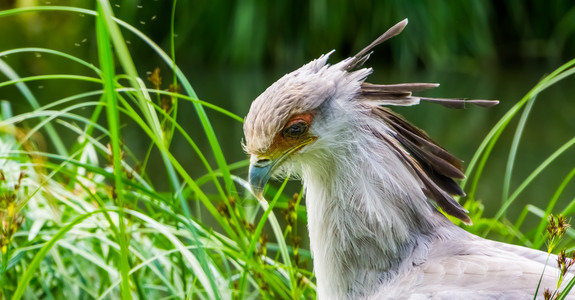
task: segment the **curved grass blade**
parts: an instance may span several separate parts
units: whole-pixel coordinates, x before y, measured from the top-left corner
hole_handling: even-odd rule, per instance
[[[44,258],[55,244],[70,230],[76,225],[80,223],[84,220],[93,215],[103,212],[103,210],[98,210],[91,212],[87,213],[78,217],[68,224],[60,229],[38,252],[34,257],[31,263],[27,267],[25,272],[19,280],[18,285],[12,299],[15,300],[21,299],[27,286],[30,281],[34,276],[37,269]]]
[[[9,55],[23,53],[44,53],[62,57],[67,59],[71,61],[77,62],[78,64],[83,65],[92,70],[99,76],[101,75],[101,71],[96,67],[92,64],[87,62],[72,55],[56,50],[44,48],[34,47],[23,47],[25,48],[20,48],[8,50],[0,52],[0,57],[3,57]]]
[[[503,204],[509,195],[509,192],[512,174],[516,156],[520,140],[527,121],[527,119],[536,100],[536,96],[529,99],[523,111],[516,129],[510,149],[507,163],[504,177],[502,197],[502,202]]]
[[[7,64],[0,58],[0,69],[9,79],[15,83],[17,87],[28,101],[30,105],[33,109],[37,109],[40,106],[36,98],[29,88],[23,82],[18,74]],[[55,147],[58,152],[63,155],[67,155],[67,150],[62,141],[60,137],[57,133],[55,129],[49,124],[47,124],[46,129],[48,134],[53,141]]]
[[[469,198],[473,199],[477,186],[479,180],[486,162],[493,148],[499,137],[510,121],[525,104],[530,99],[534,97],[547,88],[571,75],[575,74],[575,58],[558,68],[553,72],[545,77],[534,87],[516,104],[502,117],[486,136],[476,151],[465,172],[466,178],[461,181],[461,188],[465,188],[473,172],[474,174],[471,184],[471,187],[467,189]]]
[[[519,186],[514,192],[506,201],[498,211],[494,217],[494,220],[498,220],[502,217],[504,213],[508,208],[517,198],[522,191],[545,169],[546,169],[549,164],[575,144],[575,138],[574,137],[558,149],[536,168]],[[484,235],[488,233],[492,229],[493,225],[487,229]]]
[[[109,33],[105,23],[105,15],[101,2],[98,2],[98,8],[99,16],[96,20],[97,29],[98,51],[103,78],[104,92],[103,96],[106,100],[107,104],[106,108],[112,153],[112,157],[114,174],[114,186],[117,203],[119,210],[119,229],[118,242],[120,246],[120,271],[122,279],[121,294],[123,299],[131,299],[129,274],[128,241],[126,233],[124,211],[124,187],[122,179],[121,147],[120,144],[120,125],[115,88],[115,83],[114,79],[115,75],[114,58],[110,46],[111,43]]]

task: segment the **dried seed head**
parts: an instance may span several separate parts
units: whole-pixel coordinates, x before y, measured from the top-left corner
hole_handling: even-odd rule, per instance
[[[548,219],[549,223],[546,229],[548,236],[548,252],[551,253],[556,245],[557,245],[562,237],[570,226],[567,221],[566,218],[560,215],[556,218],[551,214]]]
[[[170,84],[168,90],[168,91],[173,93],[177,93],[181,90],[181,86],[179,84],[173,85],[175,84]]]
[[[15,192],[17,192],[22,184],[22,180],[26,177],[26,174],[24,172],[20,172],[19,177],[17,183],[14,188]]]
[[[161,83],[162,83],[162,79],[160,75],[160,69],[158,66],[152,73],[152,74],[147,77],[148,81],[151,82],[156,89],[160,89]]]
[[[556,235],[557,229],[557,225],[554,218],[553,214],[550,214],[548,220],[549,223],[546,229],[547,229],[548,234],[550,235],[550,238],[554,238]]]
[[[230,218],[230,214],[228,208],[226,204],[222,202],[220,202],[216,208],[219,213],[223,216],[227,218]]]
[[[565,253],[565,249],[564,249],[558,254],[557,259],[558,268],[562,269],[562,268],[565,264],[565,258],[566,260]]]
[[[244,220],[243,222],[245,227],[250,233],[254,233],[255,231],[255,225],[252,223],[248,222]]]
[[[570,226],[571,225],[567,222],[566,218],[560,215],[557,218],[557,225],[558,235],[561,236],[565,233]]]
[[[297,202],[297,201],[299,197],[299,193],[294,193],[292,196],[292,200],[294,203]]]
[[[231,196],[228,200],[231,208],[235,209],[237,201],[235,197]]]
[[[168,113],[172,110],[173,106],[173,103],[172,98],[165,96],[161,98],[160,102],[160,106],[163,111],[167,113]]]

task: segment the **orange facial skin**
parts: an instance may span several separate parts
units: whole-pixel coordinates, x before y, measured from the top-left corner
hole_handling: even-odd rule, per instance
[[[308,130],[316,113],[303,113],[292,116],[287,122],[285,126],[275,136],[269,148],[265,152],[258,155],[261,158],[267,157],[273,160],[280,158],[284,155],[296,152],[304,146],[317,139],[317,137],[310,135]],[[306,131],[301,135],[297,137],[285,136],[284,131],[291,126],[300,122],[304,122],[307,126]]]

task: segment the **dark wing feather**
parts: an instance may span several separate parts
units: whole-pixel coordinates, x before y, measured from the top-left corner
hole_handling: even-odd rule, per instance
[[[480,100],[482,99],[475,100],[471,100],[447,98],[431,98],[421,97],[420,100],[439,104],[449,108],[462,109],[466,108],[466,104],[473,104],[482,107],[491,107],[498,104],[500,102],[496,100]]]
[[[436,87],[439,84],[421,83],[400,84],[380,85],[365,83],[361,84],[360,92],[357,98],[360,101],[368,101],[376,105],[385,105],[408,106],[419,104],[420,98],[412,96],[412,91],[419,91]]]
[[[415,156],[419,160],[430,166],[435,172],[448,177],[462,179],[466,176],[462,173],[460,161],[443,148],[430,139],[425,132],[409,123],[400,115],[384,107],[374,107],[373,112],[380,117],[397,133],[396,137],[402,145],[412,152]]]
[[[459,98],[434,98],[413,96],[412,92],[425,90],[437,87],[440,84],[430,83],[409,83],[382,85],[367,83],[363,83],[360,88],[360,91],[357,97],[358,101],[370,101],[374,105],[384,105],[407,106],[415,105],[420,103],[420,101],[425,101],[442,105],[449,108],[458,109],[466,108],[466,104],[473,104],[482,107],[492,107],[500,102],[496,100],[467,100]]]
[[[440,85],[436,83],[413,83],[391,84],[385,85],[377,84],[373,84],[365,82],[361,84],[361,88],[362,92],[367,91],[367,92],[372,91],[377,91],[384,90],[382,91],[410,92],[421,91],[437,87]]]
[[[386,108],[375,106],[372,110],[373,115],[377,116],[389,126],[394,133],[391,138],[387,135],[378,132],[374,132],[375,135],[385,140],[395,149],[398,156],[402,160],[413,169],[424,185],[423,191],[428,197],[432,199],[447,213],[458,218],[469,225],[471,221],[467,215],[467,211],[450,195],[466,195],[452,178],[463,178],[465,177],[461,169],[460,161],[444,149],[429,138],[426,133],[409,123],[399,115]]]
[[[390,135],[372,130],[374,135],[386,141],[403,161],[414,171],[424,184],[423,192],[447,213],[460,219],[467,224],[472,224],[466,210],[450,195],[466,195],[452,178],[460,179],[465,177],[459,160],[429,138],[425,132],[412,125],[399,115],[386,108],[381,107],[381,105],[395,105],[406,106],[419,104],[421,100],[443,105],[452,108],[465,108],[467,103],[485,107],[494,106],[499,101],[416,97],[411,94],[415,91],[420,91],[436,87],[439,84],[427,83],[413,83],[381,85],[362,83],[356,99],[372,107],[372,114],[379,118],[389,126],[394,134]],[[369,57],[374,47],[400,33],[407,24],[407,18],[392,27],[373,42],[354,56],[344,62],[343,69],[350,72],[362,66]]]

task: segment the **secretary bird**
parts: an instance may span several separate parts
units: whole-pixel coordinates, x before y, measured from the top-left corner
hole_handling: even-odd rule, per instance
[[[422,101],[428,101],[459,109],[468,103],[484,106],[492,106],[497,101],[427,98],[412,96],[414,92],[438,86],[437,84],[419,83],[379,85],[364,82],[373,69],[360,67],[368,59],[373,47],[400,33],[408,22],[403,19],[358,54],[333,65],[327,63],[330,52],[279,79],[254,100],[244,123],[245,142],[244,147],[250,157],[249,181],[255,196],[262,200],[264,186],[271,177],[294,174],[301,178],[305,187],[309,234],[317,283],[318,299],[532,299],[541,279],[541,284],[536,297],[541,300],[545,287],[555,291],[559,272],[553,255],[547,260],[547,253],[518,246],[487,240],[467,232],[454,224],[438,211],[437,207],[470,225],[471,221],[466,210],[450,195],[465,195],[454,179],[464,178],[459,160],[429,138],[425,133],[382,105],[414,105]],[[573,274],[567,274],[567,282]]]

